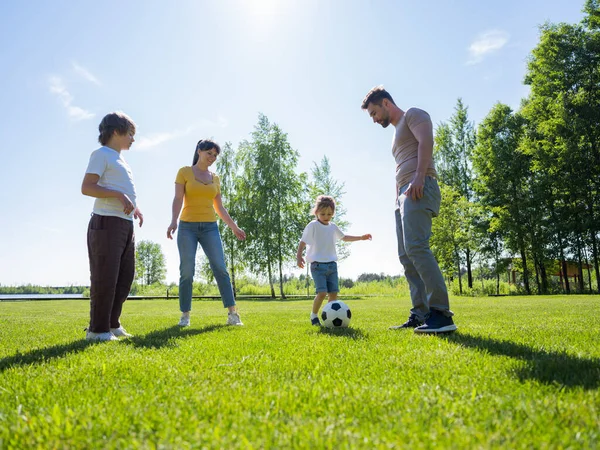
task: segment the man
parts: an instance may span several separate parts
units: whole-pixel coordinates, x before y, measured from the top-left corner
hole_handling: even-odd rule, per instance
[[[438,264],[429,247],[433,217],[439,213],[441,196],[433,159],[433,128],[429,114],[417,108],[410,108],[405,112],[397,106],[389,93],[380,85],[370,91],[363,100],[362,109],[367,111],[374,122],[385,128],[391,123],[395,129],[392,150],[396,163],[396,229],[398,241],[398,253],[409,284],[412,303],[412,308],[408,320],[402,325],[390,327],[394,329],[413,328],[416,333],[447,333],[457,329],[452,318],[453,314],[449,308],[448,292]]]

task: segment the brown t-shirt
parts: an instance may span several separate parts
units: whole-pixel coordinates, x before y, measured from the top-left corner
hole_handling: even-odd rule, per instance
[[[396,176],[396,182],[399,187],[403,186],[411,182],[418,165],[418,142],[409,127],[414,127],[425,121],[432,122],[429,114],[423,110],[416,108],[409,108],[396,126],[395,132],[392,145],[392,153],[395,159],[397,165]],[[433,158],[426,172],[427,176],[437,177]]]

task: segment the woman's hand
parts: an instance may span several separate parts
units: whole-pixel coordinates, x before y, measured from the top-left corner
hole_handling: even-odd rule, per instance
[[[167,231],[167,238],[169,239],[173,239],[172,234],[176,231],[177,227],[177,222],[175,221],[170,224]]]
[[[232,227],[231,228],[234,234],[238,239],[239,240],[245,240],[246,238],[246,233],[236,225],[235,225]]]

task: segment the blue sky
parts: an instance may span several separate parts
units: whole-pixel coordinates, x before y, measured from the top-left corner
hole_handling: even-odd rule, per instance
[[[145,226],[136,229],[136,240],[148,239],[161,244],[168,263],[167,282],[178,280],[178,256],[175,243],[166,239],[177,168],[190,164],[196,141],[207,136],[236,146],[250,135],[261,111],[286,131],[292,146],[301,153],[299,171],[306,171],[327,154],[336,179],[346,183],[347,234],[371,233],[374,241],[353,243],[351,257],[340,263],[339,275],[353,278],[364,272],[399,274],[394,225],[394,164],[390,147],[393,131],[373,124],[359,106],[365,94],[373,85],[383,84],[403,110],[415,105],[429,111],[435,124],[450,118],[458,97],[462,97],[473,120],[478,123],[498,100],[515,108],[528,91],[522,83],[527,57],[538,40],[538,26],[546,21],[579,23],[584,0],[428,1],[227,0],[213,1],[112,1],[95,2],[6,0],[0,3],[0,139],[3,148],[0,169],[0,285],[31,283],[45,285],[90,284],[85,233],[94,200],[80,194],[80,186],[91,151],[97,148],[97,125],[105,113],[121,109],[138,123],[137,142],[125,156],[133,171]]]

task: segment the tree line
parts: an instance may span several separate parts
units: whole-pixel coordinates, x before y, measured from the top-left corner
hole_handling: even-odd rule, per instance
[[[521,101],[521,107],[515,111],[505,104],[497,103],[477,127],[468,119],[468,109],[459,98],[451,120],[436,127],[434,152],[442,187],[442,205],[440,217],[434,221],[432,247],[446,276],[458,278],[462,290],[463,273],[469,288],[473,286],[473,263],[488,267],[499,283],[501,273],[509,267],[519,272],[522,289],[527,293],[547,293],[552,291],[550,274],[560,273],[564,281],[562,288],[566,292],[600,291],[600,277],[598,257],[600,158],[600,7],[598,0],[586,0],[584,7],[584,19],[578,24],[548,23],[541,26],[539,42],[529,56],[524,83],[530,87],[529,95]],[[567,276],[569,262],[577,265],[577,283],[572,287]]]

